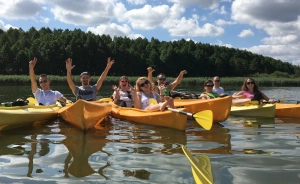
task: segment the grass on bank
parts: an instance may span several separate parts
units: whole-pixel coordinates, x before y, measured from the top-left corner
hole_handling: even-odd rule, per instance
[[[275,77],[271,76],[253,76],[254,79],[260,87],[282,87],[286,86],[295,87],[300,86],[300,78]],[[0,75],[0,81],[1,85],[30,85],[30,80],[28,75]],[[204,82],[209,79],[213,80],[213,77],[184,77],[181,82],[180,86],[203,86]],[[242,86],[243,82],[248,77],[221,77],[221,86]],[[66,76],[53,76],[49,75],[52,85],[67,85]],[[112,84],[118,85],[118,83],[120,76],[107,76],[104,81],[103,85],[114,85]],[[138,77],[132,76],[128,77],[131,85],[134,85]],[[73,80],[75,84],[80,85],[80,77],[74,75]],[[100,76],[92,76],[91,84],[95,84]],[[167,81],[173,81],[176,79],[172,77],[167,77]],[[154,76],[153,80],[156,81],[156,79]],[[36,77],[38,81],[38,74]]]

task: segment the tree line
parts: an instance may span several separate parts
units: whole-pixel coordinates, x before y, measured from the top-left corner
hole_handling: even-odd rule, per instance
[[[44,27],[39,30],[32,27],[27,31],[11,28],[5,32],[0,29],[0,75],[28,75],[28,62],[34,57],[38,57],[38,62],[35,68],[37,74],[45,73],[52,75],[66,75],[65,60],[72,57],[75,67],[72,72],[74,75],[79,74],[83,71],[88,71],[93,75],[100,75],[106,66],[107,57],[112,57],[116,62],[110,70],[109,75],[146,76],[147,72],[146,68],[150,66],[155,69],[155,74],[164,73],[168,76],[176,77],[183,68],[188,71],[187,77],[202,77],[218,75],[224,77],[245,77],[256,74],[271,74],[275,72],[288,75],[300,76],[300,67],[278,60],[249,52],[249,51],[202,43],[196,43],[192,41],[183,40],[165,42],[154,38],[149,39],[143,38],[131,39],[127,37],[114,37],[112,38],[108,35],[97,35],[90,32],[84,32],[79,29],[70,30],[52,29]]]

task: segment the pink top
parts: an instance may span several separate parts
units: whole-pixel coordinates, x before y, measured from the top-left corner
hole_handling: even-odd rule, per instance
[[[250,92],[246,91],[241,91],[244,93],[242,94],[246,96],[246,98],[252,99],[254,96],[254,94]]]
[[[242,94],[246,96],[246,98],[252,99],[254,96],[254,94],[250,92],[246,91],[242,91]],[[259,92],[263,95],[265,93]]]

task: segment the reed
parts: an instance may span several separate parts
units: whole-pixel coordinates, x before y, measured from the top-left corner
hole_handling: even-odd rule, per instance
[[[300,82],[299,78],[278,78],[270,76],[269,77],[263,76],[265,77],[253,77],[254,79],[260,87],[285,87],[283,86],[295,87],[300,86]],[[30,80],[29,76],[25,75],[0,75],[0,81],[1,85],[30,85]],[[180,86],[203,86],[204,82],[209,79],[213,80],[213,77],[184,77],[181,82]],[[241,86],[246,78],[247,77],[221,77],[221,86]],[[59,76],[49,75],[52,85],[67,85],[66,76]],[[104,81],[103,85],[118,85],[119,80],[120,76],[107,76]],[[80,76],[72,76],[73,80],[75,84],[80,85]],[[131,85],[135,85],[135,81],[139,78],[135,76],[130,76],[129,79]],[[95,84],[100,76],[92,76],[91,84]],[[168,76],[167,81],[173,81],[177,78],[169,77]],[[35,79],[38,80],[38,74]],[[154,76],[153,80],[156,81],[156,79]]]

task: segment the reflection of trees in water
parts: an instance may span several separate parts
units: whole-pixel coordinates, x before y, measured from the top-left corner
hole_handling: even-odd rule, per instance
[[[140,170],[129,171],[131,170],[123,170],[123,172],[124,176],[128,177],[130,176],[140,179],[145,180],[149,180],[151,173],[146,170],[142,169],[138,169]]]
[[[193,152],[205,153],[224,154],[231,154],[231,144],[230,139],[231,141],[231,135],[229,134],[230,130],[228,128],[224,128],[221,124],[219,126],[215,123],[212,129],[208,131],[207,130],[199,129],[197,128],[186,131],[186,135],[189,136],[195,137],[195,136],[199,137],[197,139],[189,140],[189,142],[215,142],[222,145],[220,147],[208,149],[206,148],[202,150],[196,149],[198,150],[193,150]]]

